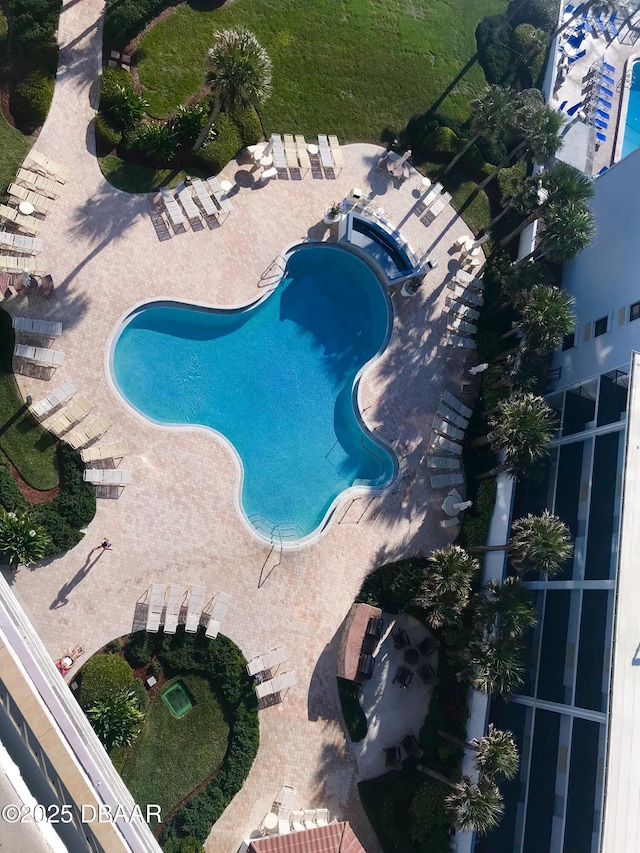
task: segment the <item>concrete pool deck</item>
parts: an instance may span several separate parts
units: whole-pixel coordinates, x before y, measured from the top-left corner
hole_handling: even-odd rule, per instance
[[[413,213],[422,177],[415,172],[399,187],[372,171],[382,149],[363,144],[345,146],[345,169],[334,179],[277,180],[258,187],[248,166],[233,161],[219,177],[234,182],[234,211],[219,229],[191,231],[160,241],[152,220],[152,196],[124,194],[104,182],[93,152],[92,120],[97,96],[101,49],[101,0],[66,1],[60,21],[60,70],[51,111],[36,148],[71,169],[72,176],[43,228],[46,260],[57,284],[53,300],[16,299],[3,304],[11,313],[63,321],[65,331],[55,346],[65,352],[65,362],[49,382],[18,376],[21,392],[39,399],[67,379],[114,423],[107,440],[127,439],[130,451],[123,465],[133,472],[133,482],[117,500],[102,500],[83,542],[73,550],[34,569],[19,571],[12,586],[54,658],[76,643],[84,645],[87,657],[107,642],[140,626],[136,615],[151,583],[203,584],[209,596],[221,590],[234,596],[221,630],[249,657],[277,645],[285,645],[299,682],[282,703],[261,711],[261,748],[246,783],[215,826],[205,846],[208,853],[233,851],[259,824],[282,784],[294,785],[304,807],[327,806],[336,817],[348,819],[369,853],[381,849],[358,800],[356,756],[343,731],[335,674],[338,632],[364,577],[380,564],[445,545],[455,535],[439,527],[444,490],[432,491],[421,460],[429,440],[431,422],[443,389],[459,393],[463,351],[439,345],[446,326],[444,282],[456,267],[452,246],[469,229],[449,207],[427,229]],[[403,460],[400,480],[379,499],[342,504],[325,534],[313,545],[281,553],[258,540],[241,520],[236,506],[237,468],[226,447],[209,432],[157,428],[135,416],[112,389],[104,366],[108,343],[116,322],[136,301],[164,297],[235,306],[255,299],[261,274],[287,246],[306,239],[328,239],[330,231],[322,222],[325,207],[355,186],[370,189],[416,251],[425,250],[439,262],[416,296],[407,300],[394,293],[395,321],[389,349],[361,383],[360,404],[366,423],[395,446]],[[113,550],[89,556],[105,535],[113,542]]]

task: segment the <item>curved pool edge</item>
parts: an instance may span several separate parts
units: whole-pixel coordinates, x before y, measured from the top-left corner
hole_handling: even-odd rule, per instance
[[[394,328],[395,310],[388,291],[389,280],[378,263],[357,247],[342,243],[329,243],[322,241],[304,240],[286,247],[278,257],[286,258],[295,251],[326,245],[349,253],[359,258],[369,267],[378,282],[387,306],[387,327],[384,339],[376,352],[357,372],[352,383],[351,398],[354,415],[362,431],[375,445],[388,452],[393,464],[392,474],[382,485],[370,486],[355,483],[338,494],[328,507],[320,523],[307,535],[295,540],[282,539],[272,533],[269,538],[250,522],[241,500],[244,477],[244,467],[240,455],[231,441],[221,432],[211,427],[200,425],[158,422],[145,415],[133,406],[119,388],[114,378],[113,361],[115,345],[127,321],[144,308],[164,306],[189,307],[222,314],[240,313],[252,310],[271,296],[278,285],[265,287],[255,300],[225,306],[193,300],[180,299],[172,296],[141,300],[135,303],[118,318],[105,344],[104,359],[105,372],[109,389],[141,423],[165,430],[187,430],[215,436],[229,450],[238,475],[234,503],[244,527],[261,542],[272,547],[277,546],[284,550],[293,550],[313,544],[331,529],[331,522],[340,504],[344,501],[367,495],[373,498],[386,492],[393,486],[399,476],[400,464],[396,451],[392,444],[381,437],[365,422],[359,401],[359,391],[361,382],[370,369],[380,361],[390,344]]]
[[[630,93],[632,85],[633,68],[636,62],[640,61],[640,53],[633,53],[626,59],[624,68],[623,83],[618,114],[618,119],[616,127],[616,140],[613,158],[613,165],[623,159],[623,152]]]

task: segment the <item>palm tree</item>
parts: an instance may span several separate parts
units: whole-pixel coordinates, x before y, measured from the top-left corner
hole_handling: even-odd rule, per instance
[[[534,570],[553,578],[559,571],[564,561],[572,555],[573,551],[569,529],[560,518],[545,510],[538,516],[530,514],[513,522],[510,539],[502,545],[469,546],[467,550],[473,553],[484,553],[490,551],[505,550],[509,552],[512,565],[519,574]]]
[[[28,513],[20,513],[8,512],[0,508],[0,559],[7,565],[16,568],[22,565],[27,566],[43,557],[51,543],[48,535],[42,526],[34,522]]]
[[[205,125],[207,116],[206,111],[202,104],[196,104],[190,107],[179,106],[177,111],[170,121],[171,129],[175,136],[177,144],[182,145],[193,145],[198,136]]]
[[[135,132],[135,145],[137,149],[154,161],[160,164],[165,164],[173,158],[176,150],[176,140],[171,123],[159,124],[147,122],[142,122]]]
[[[494,266],[497,272],[501,290],[501,294],[514,303],[536,285],[549,286],[553,284],[553,277],[546,264],[538,264],[532,261],[525,264],[514,265],[509,258],[505,255],[499,267]]]
[[[538,259],[546,255],[556,263],[563,263],[573,258],[581,251],[589,246],[593,239],[596,231],[594,217],[590,208],[583,204],[573,202],[566,205],[552,205],[545,211],[544,226],[538,244],[531,253],[516,263],[521,264],[533,258]]]
[[[474,196],[484,189],[497,175],[499,171],[513,161],[525,158],[529,161],[543,163],[556,153],[562,142],[560,132],[564,119],[562,115],[544,103],[538,90],[525,90],[518,94],[514,114],[514,126],[507,130],[519,141],[506,157],[473,191]]]
[[[451,545],[443,549],[433,551],[429,561],[430,565],[424,576],[420,592],[414,602],[425,609],[428,623],[435,629],[456,622],[469,601],[471,581],[479,569],[479,562],[459,546]]]
[[[519,756],[512,732],[499,730],[489,723],[488,732],[484,737],[470,741],[475,749],[474,762],[481,776],[493,780],[497,778],[512,779],[517,775],[519,764]]]
[[[556,428],[554,412],[542,397],[529,392],[516,392],[506,399],[500,401],[495,412],[489,420],[490,432],[485,436],[475,440],[471,446],[478,447],[489,443],[496,454],[503,454],[503,459],[499,465],[485,476],[507,470],[517,477],[526,474],[549,454],[549,444],[555,433]]]
[[[253,33],[244,27],[239,27],[216,32],[214,45],[208,50],[209,76],[214,99],[209,119],[195,143],[193,151],[197,151],[205,141],[221,109],[229,110],[242,109],[251,106],[256,107],[264,102],[269,96],[271,92],[272,64],[270,58]]]
[[[521,647],[517,641],[505,637],[481,636],[471,641],[461,658],[461,665],[458,675],[459,680],[468,682],[481,693],[494,695],[504,699],[510,698],[523,684],[524,671]]]
[[[514,113],[514,93],[510,88],[493,85],[489,85],[481,96],[471,102],[472,115],[470,123],[472,133],[472,137],[447,165],[443,173],[445,176],[481,137],[494,140],[500,136],[506,126],[512,125]]]
[[[557,161],[552,167],[530,177],[525,183],[522,193],[514,205],[528,211],[525,219],[501,241],[500,245],[504,247],[526,227],[535,220],[544,217],[545,211],[550,208],[559,207],[573,203],[585,205],[593,197],[594,191],[593,181],[574,167],[562,161]]]
[[[126,131],[135,127],[142,119],[149,105],[145,99],[131,88],[117,84],[110,99],[108,109],[108,116],[116,128]]]
[[[522,295],[514,301],[521,316],[520,323],[515,327],[526,335],[526,346],[537,351],[541,354],[548,354],[560,345],[564,337],[575,329],[574,297],[555,286],[534,285],[530,292]]]
[[[456,827],[463,831],[474,831],[481,835],[486,834],[497,825],[504,809],[502,797],[496,785],[488,779],[480,778],[477,782],[473,782],[469,777],[464,776],[447,798],[445,802],[452,815]]]
[[[523,586],[519,578],[511,576],[506,578],[504,582],[489,581],[481,592],[475,595],[472,604],[474,622],[477,630],[487,635],[493,634],[513,639],[520,637],[536,624],[536,616],[531,592]]]
[[[130,745],[135,738],[145,714],[139,707],[134,691],[125,689],[108,695],[89,708],[86,713],[96,733],[107,749],[117,746],[125,747]]]

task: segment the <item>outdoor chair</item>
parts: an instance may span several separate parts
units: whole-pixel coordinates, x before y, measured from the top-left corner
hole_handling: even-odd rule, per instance
[[[161,198],[163,205],[171,223],[174,227],[179,226],[184,226],[186,222],[185,217],[180,208],[172,190],[168,187],[161,187],[160,192]]]
[[[221,626],[221,622],[225,615],[231,600],[231,595],[223,592],[219,592],[216,597],[213,609],[211,614],[209,620],[205,634],[206,638],[213,638],[217,637]]]
[[[44,398],[31,405],[30,411],[36,418],[41,419],[49,414],[57,408],[68,402],[76,392],[75,386],[71,382],[67,382],[52,391]]]
[[[157,633],[159,629],[164,605],[164,600],[167,586],[155,583],[150,586],[149,599],[146,628],[147,632]]]
[[[126,441],[122,440],[121,441],[104,444],[81,450],[81,459],[86,463],[108,460],[118,459],[124,457],[128,452],[128,446]]]
[[[401,745],[407,754],[414,758],[419,759],[424,755],[423,751],[414,735],[408,734],[402,739]]]
[[[298,159],[301,167],[308,170],[311,168],[311,163],[307,149],[305,138],[301,135],[295,135],[295,142]]]
[[[191,182],[192,187],[196,194],[196,198],[200,203],[206,216],[217,216],[218,209],[201,179],[194,178]]]
[[[397,771],[402,770],[401,755],[400,749],[396,746],[387,748],[383,750],[385,757],[385,766]]]
[[[24,162],[24,166],[34,171],[44,172],[52,176],[61,183],[67,183],[70,174],[68,169],[40,153],[32,149],[27,155]]]
[[[316,810],[315,822],[318,827],[322,826],[326,826],[329,824],[330,814],[329,810],[326,808],[321,808]]]
[[[306,809],[304,813],[303,821],[305,829],[315,829],[316,825],[315,821],[316,811],[315,809]]]
[[[438,685],[439,681],[433,668],[427,663],[420,665],[417,671],[417,674],[420,678],[425,686],[433,686]]]
[[[440,647],[440,641],[431,635],[427,635],[418,646],[418,651],[427,658]]]
[[[383,630],[383,621],[382,617],[370,617],[367,624],[366,635],[376,640],[380,638]]]
[[[132,475],[130,470],[118,469],[86,469],[83,473],[83,481],[96,485],[121,486],[131,485],[132,479]]]
[[[432,476],[430,477],[431,487],[434,488],[442,488],[461,484],[465,481],[463,475],[459,473],[453,473],[451,474],[443,474]]]
[[[40,175],[28,169],[20,168],[17,173],[16,178],[17,183],[26,186],[34,191],[42,193],[55,199],[60,195],[63,185],[54,179]]]
[[[294,787],[289,785],[283,785],[277,795],[273,803],[272,810],[277,814],[279,818],[289,822],[296,799],[297,795]]]
[[[184,186],[177,192],[177,197],[186,215],[190,222],[201,222],[200,214],[191,194],[188,187]]]
[[[375,658],[370,654],[360,654],[357,671],[358,675],[366,679],[370,679],[372,676],[375,664]]]
[[[457,412],[467,419],[470,418],[473,412],[471,408],[468,407],[458,400],[454,395],[447,391],[445,391],[442,396],[442,401],[451,409]]]
[[[24,271],[31,273],[43,274],[47,272],[47,264],[44,259],[31,257],[7,255],[0,255],[0,271],[15,272],[21,273]]]
[[[396,649],[402,649],[406,647],[411,645],[411,641],[407,633],[404,629],[398,629],[392,636],[393,644]]]
[[[473,335],[477,333],[478,329],[477,325],[468,322],[459,318],[451,320],[447,325],[447,330],[465,336]]]
[[[75,449],[79,449],[94,440],[102,437],[112,426],[112,422],[105,416],[101,415],[93,421],[74,430],[69,435],[65,437],[65,441],[71,445]]]
[[[17,331],[52,338],[60,336],[63,328],[62,323],[38,319],[34,319],[21,317],[14,317],[12,321],[13,328]]]
[[[441,417],[435,415],[432,425],[433,429],[447,437],[452,439],[461,440],[464,438],[464,432],[460,429],[454,426]]]
[[[174,634],[178,624],[184,592],[182,588],[171,584],[167,597],[164,626],[164,632],[168,634]]]
[[[438,406],[436,414],[460,429],[466,430],[469,424],[468,420],[455,412],[451,409],[442,401]]]
[[[57,367],[63,364],[64,357],[64,353],[60,351],[39,347],[29,346],[22,344],[16,344],[14,350],[14,354],[17,358],[21,358],[28,362],[47,367]]]
[[[205,591],[203,586],[195,585],[190,588],[185,625],[185,631],[189,633],[195,633],[199,625],[204,602]]]
[[[403,689],[407,689],[410,685],[413,679],[413,672],[406,667],[402,666],[399,666],[395,676],[392,683],[398,683]]]
[[[290,821],[292,830],[295,832],[306,830],[303,822],[304,816],[304,810],[296,810],[291,813]]]
[[[40,285],[37,293],[42,299],[48,300],[52,297],[54,290],[54,283],[51,275],[44,275],[40,280]]]
[[[459,456],[462,452],[462,447],[461,445],[446,438],[440,435],[433,435],[431,439],[431,446],[435,449],[454,454]]]
[[[12,222],[16,227],[30,235],[35,236],[40,232],[43,224],[41,220],[37,219],[33,215],[20,214],[19,211],[4,204],[0,204],[0,219],[6,220]]]
[[[442,469],[459,470],[461,465],[460,460],[456,458],[451,457],[431,456],[427,456],[427,467],[434,469]]]
[[[454,346],[458,348],[471,349],[476,349],[477,345],[476,341],[470,338],[458,336],[459,335],[450,334],[443,342],[445,345]]]
[[[93,407],[86,398],[81,396],[73,400],[73,401],[68,407],[57,415],[54,420],[46,424],[46,429],[58,436],[70,429],[88,415]]]

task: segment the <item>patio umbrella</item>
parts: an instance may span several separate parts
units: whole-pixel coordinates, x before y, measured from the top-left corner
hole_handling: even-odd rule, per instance
[[[408,149],[395,163],[396,167],[400,166],[405,163],[406,160],[410,157],[412,153],[411,149]]]

